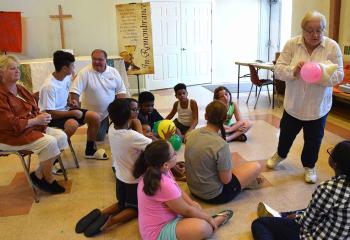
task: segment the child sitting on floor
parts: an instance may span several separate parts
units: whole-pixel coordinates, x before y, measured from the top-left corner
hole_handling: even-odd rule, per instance
[[[140,154],[152,140],[137,132],[129,128],[129,123],[132,118],[132,114],[130,108],[130,99],[116,99],[108,106],[109,117],[113,123],[109,129],[108,134],[111,150],[113,166],[115,170],[116,182],[116,194],[118,202],[103,210],[95,209],[81,219],[77,224],[75,230],[78,234],[84,232],[85,237],[91,237],[115,224],[126,222],[137,217],[138,212],[137,207],[137,189],[138,179],[134,178],[132,174],[134,165]]]
[[[280,239],[338,239],[349,239],[350,235],[350,150],[350,141],[342,141],[336,145],[333,149],[328,149],[329,157],[328,163],[335,172],[335,176],[329,180],[325,181],[318,186],[312,195],[312,199],[306,209],[293,212],[283,213],[279,213],[273,210],[263,203],[259,203],[258,210],[258,214],[260,218],[256,219],[252,224],[252,232],[255,240]]]
[[[232,101],[232,97],[230,92],[225,86],[221,86],[216,88],[214,92],[214,100],[218,100],[224,103],[228,109],[227,114],[227,119],[224,125],[226,136],[226,141],[230,142],[231,141],[236,141],[245,142],[247,139],[246,132],[251,128],[252,124],[249,120],[243,120],[237,104]]]
[[[179,116],[173,121],[175,125],[180,131],[182,135],[182,139],[184,135],[194,129],[198,123],[198,107],[196,101],[192,99],[188,99],[188,93],[185,84],[179,83],[174,87],[175,97],[179,100],[175,102],[171,111],[166,118],[170,120],[174,117],[177,112]]]
[[[154,102],[155,98],[153,94],[150,92],[145,91],[140,93],[138,100],[140,106],[140,110],[138,116],[138,117],[141,122],[141,124],[149,124],[152,130],[155,122],[156,122],[164,119],[154,107]]]
[[[176,165],[176,154],[173,148],[167,141],[159,140],[148,145],[137,161],[133,172],[135,178],[141,177],[139,182],[138,191],[139,214],[138,218],[140,231],[142,239],[152,240],[161,239],[173,240],[180,239],[204,239],[210,237],[217,228],[227,222],[232,216],[233,212],[230,210],[223,211],[211,217],[202,210],[199,204],[190,199],[188,195],[182,191],[175,181],[170,169]]]
[[[138,102],[136,99],[132,98],[127,98],[130,103],[129,107],[130,107],[131,114],[131,118],[129,122],[129,129],[131,129],[140,133],[143,134],[143,130],[142,125],[139,119],[138,118],[139,109]]]

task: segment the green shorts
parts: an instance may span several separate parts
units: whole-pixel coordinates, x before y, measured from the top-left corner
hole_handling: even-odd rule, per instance
[[[182,217],[178,217],[176,218],[165,225],[163,227],[157,239],[158,240],[176,240],[176,226],[178,221],[182,219]]]

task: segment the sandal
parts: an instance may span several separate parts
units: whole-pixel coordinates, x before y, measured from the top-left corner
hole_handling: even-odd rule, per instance
[[[246,142],[247,140],[247,136],[245,134],[241,134],[241,135],[234,139],[233,141]]]
[[[212,216],[214,218],[218,217],[219,216],[224,216],[226,217],[224,221],[219,225],[217,226],[220,227],[227,223],[229,219],[231,219],[233,215],[233,211],[228,209],[226,210],[224,210]]]
[[[94,152],[94,154],[90,155],[85,154],[85,158],[89,159],[102,160],[108,160],[108,157],[105,150],[101,148]]]

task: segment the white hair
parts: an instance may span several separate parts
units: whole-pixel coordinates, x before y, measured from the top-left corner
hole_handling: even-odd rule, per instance
[[[326,17],[324,15],[317,11],[308,11],[304,16],[301,22],[301,28],[304,29],[307,23],[312,20],[319,20],[323,31],[326,27]]]

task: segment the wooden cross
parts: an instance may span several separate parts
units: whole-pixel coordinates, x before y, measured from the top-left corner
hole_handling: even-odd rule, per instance
[[[70,15],[64,15],[63,13],[62,6],[60,5],[58,5],[59,15],[50,15],[49,17],[53,19],[59,19],[60,27],[61,43],[62,50],[63,49],[65,49],[65,45],[64,30],[63,19],[66,18],[72,18],[72,15],[68,14]]]

